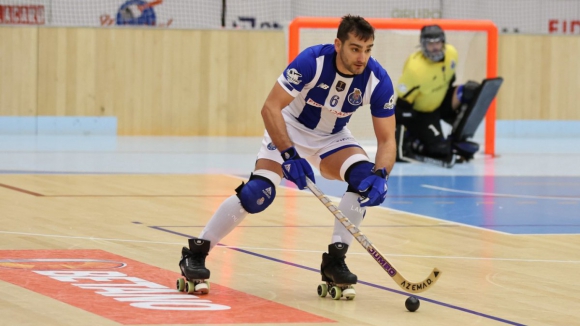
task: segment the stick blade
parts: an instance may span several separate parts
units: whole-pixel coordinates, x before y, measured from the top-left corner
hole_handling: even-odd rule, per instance
[[[434,268],[431,272],[429,276],[421,282],[414,283],[409,281],[404,278],[399,274],[395,275],[394,279],[404,291],[411,293],[419,293],[423,292],[427,290],[435,284],[439,279],[442,273],[441,271],[436,268]]]

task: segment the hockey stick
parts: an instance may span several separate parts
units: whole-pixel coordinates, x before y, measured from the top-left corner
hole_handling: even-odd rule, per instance
[[[403,290],[412,293],[417,293],[424,292],[436,283],[441,273],[437,268],[434,268],[429,276],[424,280],[418,283],[410,282],[399,273],[378,250],[362,232],[353,224],[349,220],[332,202],[310,179],[306,178],[308,188],[327,208],[335,217],[356,239],[367,251],[373,258]]]

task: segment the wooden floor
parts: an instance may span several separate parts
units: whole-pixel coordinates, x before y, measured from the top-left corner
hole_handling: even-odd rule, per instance
[[[578,235],[512,235],[382,208],[370,208],[360,229],[406,278],[413,281],[423,280],[435,266],[443,272],[436,285],[419,295],[421,306],[415,313],[407,312],[404,303],[407,296],[355,240],[347,256],[347,264],[359,277],[354,301],[322,299],[316,294],[321,256],[330,240],[334,218],[310,192],[280,187],[275,203],[265,212],[247,217],[208,257],[207,264],[211,272],[211,292],[207,295],[192,296],[174,291],[181,247],[187,244],[187,237],[197,235],[218,206],[242,180],[234,176],[203,174],[0,174],[0,320],[7,325],[219,324],[246,325],[287,323],[317,325],[580,325],[580,285],[578,278],[580,267],[580,239]]]

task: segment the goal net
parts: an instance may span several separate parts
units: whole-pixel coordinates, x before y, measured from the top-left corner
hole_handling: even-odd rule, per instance
[[[422,25],[438,23],[445,30],[447,43],[451,44],[457,48],[459,55],[459,60],[456,71],[456,84],[464,83],[469,80],[481,82],[485,78],[497,77],[497,29],[491,21],[478,21],[433,19],[429,20],[417,19],[385,19],[377,18],[368,20],[375,28],[375,40],[373,50],[373,57],[378,60],[388,72],[395,86],[402,72],[404,62],[411,53],[419,49],[419,32]],[[293,59],[299,52],[309,46],[324,43],[332,43],[336,37],[336,30],[341,18],[298,17],[290,23],[288,30],[288,39],[289,61]],[[362,107],[352,117],[348,125],[353,134],[365,148],[371,150],[376,144],[369,108]],[[495,100],[488,111],[485,121],[480,126],[475,138],[484,138],[486,154],[494,155],[495,133]],[[444,126],[444,131],[451,128]]]

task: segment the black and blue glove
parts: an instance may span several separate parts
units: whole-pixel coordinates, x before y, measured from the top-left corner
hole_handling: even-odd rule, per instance
[[[294,147],[291,147],[281,152],[282,157],[284,161],[282,165],[282,169],[284,176],[287,180],[291,181],[296,184],[299,189],[303,189],[307,188],[306,177],[315,182],[313,171],[309,163],[304,159],[300,157]]]
[[[387,194],[388,187],[387,185],[388,175],[385,168],[381,168],[383,169],[376,170],[373,175],[366,177],[360,184],[358,189],[362,196],[359,201],[361,207],[373,206],[377,206],[384,202]]]

